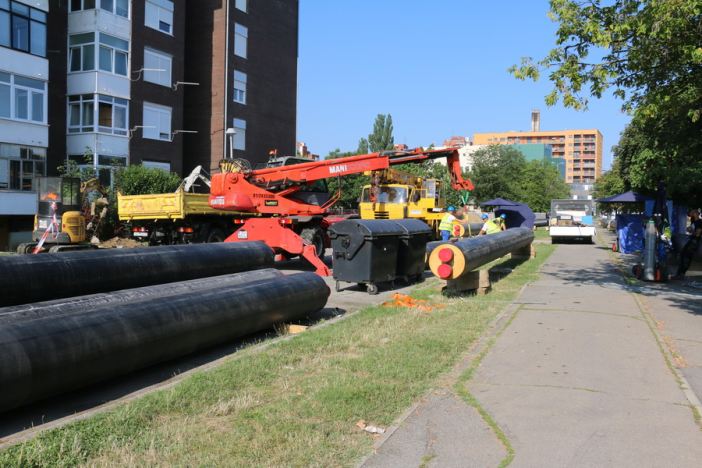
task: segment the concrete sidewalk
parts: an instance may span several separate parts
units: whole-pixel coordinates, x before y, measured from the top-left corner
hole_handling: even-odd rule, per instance
[[[589,245],[560,245],[544,266],[541,279],[526,289],[518,299],[519,307],[513,322],[505,329],[481,364],[467,388],[503,431],[516,453],[512,466],[542,467],[547,466],[699,466],[702,459],[702,434],[675,371],[668,366],[655,332],[656,328],[612,264],[605,248]],[[427,397],[384,442],[364,466],[497,466],[507,453],[505,449],[476,411],[446,389]]]

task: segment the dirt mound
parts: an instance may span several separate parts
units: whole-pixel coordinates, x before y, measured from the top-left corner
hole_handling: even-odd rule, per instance
[[[99,246],[101,248],[132,248],[145,247],[146,245],[139,242],[133,239],[127,238],[114,237],[106,241],[100,243]]]

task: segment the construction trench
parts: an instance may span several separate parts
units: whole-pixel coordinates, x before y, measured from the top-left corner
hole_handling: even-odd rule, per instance
[[[330,299],[330,280],[311,273],[274,270],[273,251],[261,242],[244,242],[90,251],[55,254],[13,256],[0,259],[0,359],[0,414],[19,414],[21,418],[30,416],[33,407],[45,409],[44,404],[50,397],[70,398],[71,392],[105,382],[109,385],[140,370],[183,359],[273,328],[277,324],[293,322],[310,316],[331,305],[347,309],[343,303],[356,296],[362,296],[357,308],[375,303],[364,292],[346,291]],[[449,242],[429,243],[433,250],[428,259],[432,272],[450,286],[477,268],[510,252],[523,251],[531,245],[534,236],[529,229],[513,229],[503,233]],[[450,265],[455,278],[448,278],[438,270],[440,265]],[[431,261],[447,249],[455,255],[449,260]],[[0,440],[13,431],[0,428]],[[40,423],[32,417],[32,424]]]

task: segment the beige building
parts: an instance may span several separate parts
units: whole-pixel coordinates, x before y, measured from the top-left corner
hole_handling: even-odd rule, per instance
[[[541,131],[531,131],[525,132],[515,131],[495,133],[475,133],[473,141],[474,145],[511,144],[548,144],[552,146],[552,154],[554,158],[564,158],[566,162],[566,170],[565,179],[567,183],[591,184],[601,175],[602,161],[603,135],[596,129],[582,130]],[[538,123],[532,126],[538,128]]]

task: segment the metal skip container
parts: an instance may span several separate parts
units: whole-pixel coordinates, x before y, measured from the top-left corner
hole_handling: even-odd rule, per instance
[[[427,243],[431,240],[433,233],[432,229],[425,223],[416,219],[403,219],[401,220],[394,220],[400,227],[403,231],[399,239],[399,246],[397,258],[397,271],[396,276],[401,277],[407,281],[422,281],[426,263],[425,259]]]
[[[378,284],[394,281],[397,275],[397,259],[400,236],[404,234],[404,230],[394,221],[386,220],[364,220],[354,219],[340,222],[331,226],[329,230],[329,236],[332,242],[333,276],[336,281],[336,289],[340,291],[340,282],[365,284],[368,292],[372,294],[378,294]]]

